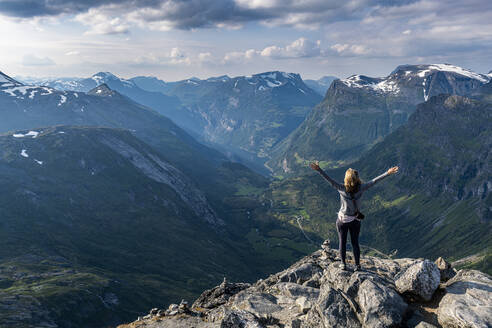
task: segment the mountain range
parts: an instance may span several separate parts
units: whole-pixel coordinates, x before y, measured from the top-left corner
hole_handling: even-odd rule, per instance
[[[105,83],[111,88],[139,103],[149,107],[170,118],[177,124],[201,140],[219,148],[226,153],[260,166],[268,159],[271,149],[297,127],[304,119],[307,114],[322,98],[319,94],[307,86],[298,74],[274,71],[248,76],[233,77],[223,76],[202,80],[194,78],[176,82],[166,82],[150,77],[137,77],[129,80],[118,78],[110,73],[98,73],[87,79],[59,79],[52,81],[42,81],[45,85],[62,90],[87,91],[96,86]]]
[[[278,270],[315,249],[315,245],[328,237],[334,247],[336,238],[334,218],[339,206],[337,194],[322,178],[303,169],[308,160],[319,159],[329,175],[342,182],[347,166],[356,167],[364,179],[371,178],[398,164],[401,173],[388,178],[369,191],[362,210],[366,214],[361,241],[366,254],[391,253],[395,256],[444,256],[453,261],[470,255],[474,258],[465,264],[490,273],[491,241],[490,237],[491,179],[490,169],[492,84],[490,77],[445,64],[400,66],[386,78],[353,77],[333,81],[324,98],[312,111],[306,104],[322,98],[304,84],[299,75],[272,71],[247,77],[199,79],[171,82],[142,77],[113,83],[123,90],[125,86],[176,98],[192,124],[185,127],[102,82],[88,92],[60,90],[47,86],[26,85],[0,73],[0,174],[4,183],[0,207],[5,214],[0,224],[3,243],[0,255],[0,323],[15,327],[86,326],[89,321],[95,328],[127,320],[158,303],[176,302],[178,297],[195,298],[201,290],[222,280],[224,275],[234,280],[250,281]],[[223,152],[229,152],[258,163],[266,162],[278,177],[273,182],[238,163],[231,163]],[[267,145],[248,144],[251,138],[276,139]],[[192,136],[211,141],[206,147]],[[229,101],[238,98],[237,107]]]
[[[239,164],[230,162],[220,153],[199,143],[170,120],[156,112],[135,102],[102,84],[88,92],[59,91],[45,86],[26,86],[2,74],[0,80],[0,110],[3,119],[0,124],[0,173],[2,180],[2,204],[0,271],[0,325],[47,327],[56,325],[70,327],[103,326],[120,322],[134,311],[142,311],[155,302],[173,299],[185,291],[193,298],[204,287],[217,282],[225,275],[239,279],[251,279],[276,269],[305,252],[302,239],[295,248],[281,247],[282,251],[265,256],[257,253],[245,233],[255,229],[259,218],[251,219],[249,212],[253,207],[263,207],[254,194],[268,186],[268,180]],[[261,217],[262,224],[273,224],[273,219],[265,215]],[[135,290],[142,292],[135,298]],[[152,291],[159,285],[159,292]]]
[[[319,160],[324,167],[336,167],[358,159],[362,154],[406,122],[418,104],[424,102],[434,95],[445,94],[468,95],[490,80],[489,76],[473,72],[456,66],[445,64],[435,64],[433,65],[403,65],[396,68],[391,74],[384,78],[373,78],[361,75],[355,75],[343,80],[337,80],[332,83],[323,100],[309,115],[300,126],[272,150],[271,160],[266,163],[276,174],[287,174],[307,169],[307,161]]]

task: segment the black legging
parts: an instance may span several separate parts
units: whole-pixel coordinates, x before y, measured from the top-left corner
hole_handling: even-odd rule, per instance
[[[343,223],[337,220],[336,224],[339,237],[339,249],[341,258],[343,263],[345,264],[346,256],[346,250],[347,234],[350,230],[351,242],[352,246],[356,265],[360,265],[360,250],[358,238],[359,237],[360,229],[361,224],[359,220],[354,220],[347,223]]]

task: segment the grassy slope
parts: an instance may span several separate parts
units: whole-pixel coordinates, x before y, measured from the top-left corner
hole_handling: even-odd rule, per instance
[[[195,216],[172,189],[145,176],[128,161],[100,142],[108,136],[122,141],[143,153],[156,153],[125,130],[75,127],[46,128],[37,138],[14,138],[9,134],[0,138],[1,199],[0,248],[0,323],[15,327],[25,327],[29,322],[36,326],[42,322],[55,323],[65,327],[99,326],[129,320],[153,307],[181,301],[182,297],[191,301],[205,289],[217,284],[226,276],[233,281],[252,281],[283,268],[311,249],[296,232],[294,227],[278,228],[282,236],[292,238],[292,247],[274,244],[269,252],[259,252],[257,239],[277,238],[263,235],[264,226],[279,226],[274,218],[264,213],[265,204],[257,197],[268,184],[267,180],[241,165],[226,162],[219,166],[213,178],[222,183],[209,186],[208,196],[215,200],[217,214],[228,223],[222,228],[213,228]],[[20,156],[22,148],[27,150],[28,158]],[[250,236],[253,231],[259,231],[256,239]],[[44,161],[42,165],[36,164],[35,159]]]

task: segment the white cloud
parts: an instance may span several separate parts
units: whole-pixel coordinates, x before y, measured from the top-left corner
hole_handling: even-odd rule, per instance
[[[206,64],[214,62],[213,61],[213,57],[211,53],[209,52],[203,52],[198,54],[197,59],[198,63],[202,64]]]
[[[97,8],[93,8],[89,9],[86,13],[82,13],[75,16],[75,20],[89,27],[89,30],[85,34],[124,34],[129,33],[130,24],[126,20],[119,17],[113,17],[106,12],[112,7],[106,7],[103,9]]]
[[[318,40],[313,42],[305,38],[299,38],[290,44],[284,47],[280,47],[275,45],[264,48],[261,52],[261,55],[265,57],[280,58],[293,58],[312,57],[316,57],[322,55],[322,51],[320,47],[322,41]]]
[[[229,52],[224,55],[223,62],[228,63],[239,63],[248,62],[255,58],[260,52],[254,49],[250,49],[243,52],[239,51]]]
[[[68,51],[70,52],[66,52],[65,55],[68,56],[76,56],[80,54],[80,52],[78,51]]]
[[[339,43],[332,45],[330,48],[340,55],[364,55],[369,53],[369,51],[364,45],[348,44],[340,44]]]
[[[22,61],[23,62],[21,62],[23,66],[50,66],[55,65],[55,63],[51,58],[47,57],[42,57],[32,54],[28,54],[24,56],[23,55]]]

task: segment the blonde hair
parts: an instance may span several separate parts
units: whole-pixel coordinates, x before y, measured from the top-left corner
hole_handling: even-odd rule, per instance
[[[347,169],[347,170],[345,174],[344,183],[346,191],[346,192],[353,193],[358,191],[359,187],[362,183],[358,175],[358,171],[351,168]]]

